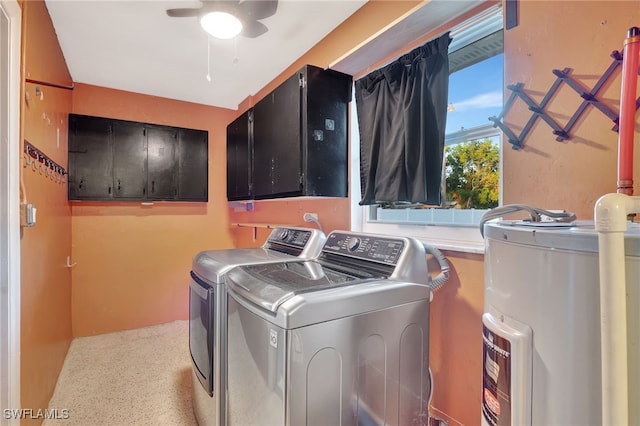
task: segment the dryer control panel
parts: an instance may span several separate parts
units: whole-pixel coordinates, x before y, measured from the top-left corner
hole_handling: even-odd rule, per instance
[[[284,228],[276,228],[270,235],[268,239],[268,243],[284,244],[301,248],[305,247],[311,236],[311,231],[302,230],[298,229]]]
[[[399,258],[405,247],[405,242],[401,239],[385,238],[376,236],[352,234],[333,233],[328,236],[322,251],[345,256],[354,257],[363,260],[393,265],[397,264]]]

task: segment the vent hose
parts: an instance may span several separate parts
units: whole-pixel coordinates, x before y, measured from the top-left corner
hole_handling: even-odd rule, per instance
[[[569,223],[576,220],[576,215],[571,212],[555,212],[522,204],[510,204],[490,210],[483,215],[479,223],[481,235],[484,237],[484,224],[491,220],[496,219],[508,214],[520,211],[526,211],[530,213],[530,222],[542,222],[541,216],[546,216],[554,219],[554,222],[563,223]]]
[[[440,272],[436,277],[432,279],[430,286],[432,297],[434,292],[443,286],[448,280],[450,267],[446,257],[442,254],[440,250],[433,246],[423,242],[423,246],[426,253],[433,255],[440,267]],[[427,407],[430,407],[433,395],[434,381],[431,368],[428,365],[429,383],[429,388],[428,403]]]
[[[422,243],[426,253],[433,255],[440,267],[440,272],[436,277],[432,279],[430,286],[431,293],[433,298],[433,293],[444,285],[448,281],[450,268],[449,264],[446,258],[438,248],[424,242]],[[428,369],[429,379],[429,388],[428,403],[427,407],[430,407],[433,395],[434,381],[431,369],[429,365]]]
[[[449,273],[450,267],[448,262],[445,256],[435,247],[426,243],[422,243],[426,253],[433,255],[437,261],[440,267],[440,273],[436,277],[432,279],[430,286],[431,291],[434,292],[444,285],[448,281],[449,277]]]

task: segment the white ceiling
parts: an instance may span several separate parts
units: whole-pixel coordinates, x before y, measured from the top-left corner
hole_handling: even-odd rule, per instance
[[[233,40],[218,40],[207,36],[200,26],[197,18],[169,18],[165,9],[180,7],[200,7],[200,1],[180,0],[45,0],[72,78],[76,82],[220,107],[236,109],[240,102],[261,89],[364,4],[367,0],[280,0],[276,14],[261,21],[270,29],[267,33],[254,39],[239,37]],[[206,80],[209,73],[211,81]]]

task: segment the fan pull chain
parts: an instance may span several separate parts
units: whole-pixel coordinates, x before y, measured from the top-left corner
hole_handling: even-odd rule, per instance
[[[210,46],[211,48],[210,41],[210,37],[211,36],[207,35],[207,71],[206,78],[208,82],[211,82],[210,65],[211,61],[210,60]]]
[[[233,41],[234,43],[234,57],[232,61],[233,64],[236,65],[239,63],[238,52],[238,37],[235,37]]]

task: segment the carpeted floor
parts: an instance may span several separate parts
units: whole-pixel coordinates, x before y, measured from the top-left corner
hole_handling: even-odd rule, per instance
[[[186,426],[197,425],[192,408],[192,388],[191,365],[188,347],[188,321],[177,321],[167,324],[89,337],[76,338],[72,342],[48,408],[58,410],[59,417],[66,417],[63,413],[68,412],[68,419],[45,420],[44,426],[76,425],[81,426],[162,425],[175,425]]]

